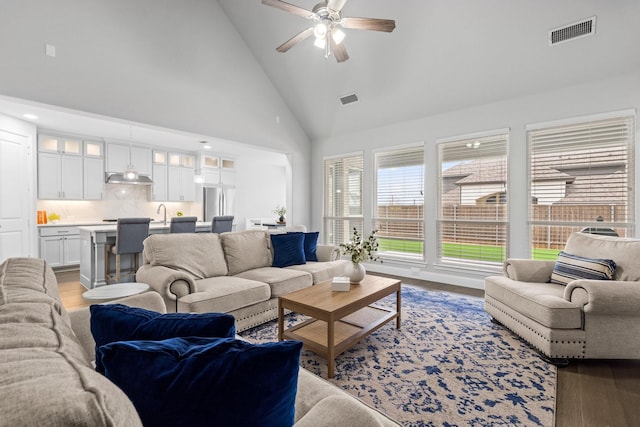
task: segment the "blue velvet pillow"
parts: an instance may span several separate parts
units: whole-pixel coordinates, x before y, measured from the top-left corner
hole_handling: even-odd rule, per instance
[[[304,233],[300,232],[293,232],[295,233],[277,234],[272,234],[271,239],[274,255],[272,265],[274,267],[285,267],[293,265],[306,264],[304,245]]]
[[[224,313],[204,313],[200,314],[188,313],[172,313],[164,314],[140,308],[131,307],[119,304],[90,305],[90,328],[96,344],[96,354],[100,346],[117,341],[142,340],[161,340],[170,338],[195,336],[204,337],[235,337],[235,320],[232,315]],[[103,373],[102,366],[96,356],[96,371]]]
[[[306,261],[318,261],[317,255],[316,253],[318,237],[319,237],[319,232],[305,232],[304,235],[304,249],[305,257]]]
[[[98,349],[98,356],[105,369],[105,376],[121,388],[133,403],[145,427],[156,426],[252,426],[291,427],[294,421],[300,354],[302,343],[298,341],[286,341],[261,344],[254,344],[229,338],[214,339],[210,338],[191,337],[187,338],[176,338],[160,341],[124,341],[108,344]]]

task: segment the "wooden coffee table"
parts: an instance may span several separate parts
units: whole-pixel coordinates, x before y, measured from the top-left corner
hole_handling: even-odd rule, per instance
[[[332,291],[330,281],[322,283],[279,297],[278,308],[278,340],[290,339],[302,341],[306,348],[326,358],[328,362],[328,377],[333,378],[336,357],[391,320],[396,318],[396,329],[401,327],[401,280],[367,275],[359,285],[352,284],[349,292]],[[309,316],[311,319],[284,330],[284,315],[285,309]],[[390,310],[372,305],[373,303],[396,292],[396,310]]]

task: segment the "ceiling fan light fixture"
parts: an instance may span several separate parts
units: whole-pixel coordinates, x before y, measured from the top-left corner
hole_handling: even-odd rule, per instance
[[[317,37],[314,42],[314,45],[319,48],[324,49],[326,45],[326,38],[323,38]]]
[[[314,31],[314,35],[316,39],[321,38],[326,38],[326,36],[329,30],[329,28],[324,22],[320,22],[315,26]]]
[[[341,44],[345,37],[346,36],[344,32],[338,28],[334,28],[331,30],[331,34],[333,41],[337,44]]]

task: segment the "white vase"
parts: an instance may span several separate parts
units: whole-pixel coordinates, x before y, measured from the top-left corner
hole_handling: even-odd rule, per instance
[[[351,283],[358,284],[364,279],[366,272],[365,268],[361,263],[353,263],[348,264],[346,268],[345,273],[349,278]]]

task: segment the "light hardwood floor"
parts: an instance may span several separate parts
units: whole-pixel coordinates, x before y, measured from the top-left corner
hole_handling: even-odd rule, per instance
[[[574,360],[566,367],[558,368],[558,375],[556,405],[556,427],[634,427],[640,425],[640,360]],[[82,298],[82,293],[86,290],[79,282],[79,272],[71,272],[57,273],[61,297],[65,307],[70,310],[85,307],[91,304]],[[405,283],[419,286],[427,289],[444,291],[482,298],[484,291],[406,278],[399,278]]]

